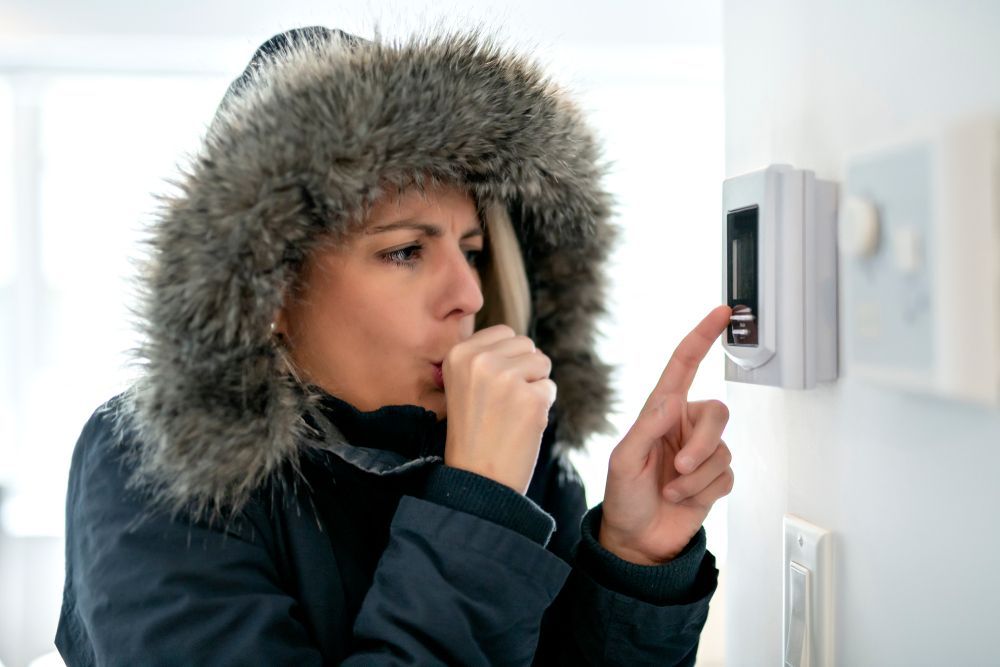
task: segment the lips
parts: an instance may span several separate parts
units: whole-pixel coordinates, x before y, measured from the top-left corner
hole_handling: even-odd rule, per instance
[[[444,384],[442,364],[432,362],[434,380],[438,388],[443,388]]]

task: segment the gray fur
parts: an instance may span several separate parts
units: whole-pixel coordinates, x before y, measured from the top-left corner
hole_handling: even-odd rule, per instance
[[[382,178],[404,183],[427,173],[444,180],[469,180],[479,201],[502,200],[512,213],[533,284],[534,341],[553,360],[552,378],[558,386],[558,448],[580,448],[589,434],[613,432],[606,415],[612,406],[611,368],[594,353],[597,319],[605,313],[605,263],[620,233],[609,221],[612,201],[600,182],[605,172],[597,143],[576,106],[527,58],[509,51],[479,31],[417,37],[401,43],[369,42],[351,50],[334,41],[320,46],[298,46],[255,75],[254,86],[225,104],[150,231],[148,258],[140,278],[139,319],[143,341],[134,354],[142,370],[118,418],[136,431],[138,471],[133,483],[153,488],[156,500],[175,510],[185,507],[211,517],[226,507],[237,508],[282,464],[295,466],[307,427],[301,417],[314,400],[281,373],[268,328],[288,283],[320,232],[343,229],[348,215],[377,193]]]

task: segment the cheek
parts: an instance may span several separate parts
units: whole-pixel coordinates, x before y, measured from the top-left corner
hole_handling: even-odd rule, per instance
[[[298,307],[298,361],[318,374],[329,378],[372,377],[397,378],[400,371],[426,356],[425,333],[418,324],[423,322],[420,297],[401,280],[388,271],[375,270],[358,262],[329,260],[321,270],[315,266],[308,283],[308,299]],[[469,317],[470,336],[473,323]]]
[[[418,333],[415,329],[417,304],[415,299],[408,298],[390,289],[378,289],[379,285],[359,279],[354,285],[365,285],[365,289],[329,289],[322,296],[323,306],[318,314],[322,341],[314,339],[320,346],[324,347],[327,355],[344,356],[342,362],[350,365],[352,359],[365,361],[365,365],[379,365],[379,359],[388,360],[411,352]]]

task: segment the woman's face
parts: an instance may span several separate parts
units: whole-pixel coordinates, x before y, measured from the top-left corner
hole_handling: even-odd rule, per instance
[[[475,315],[484,304],[477,262],[485,240],[473,198],[450,185],[419,191],[411,188],[398,197],[393,192],[370,207],[364,230],[340,246],[319,248],[304,264],[298,298],[289,299],[276,319],[276,331],[284,334],[293,361],[305,380],[367,412],[385,405],[415,404],[436,412],[439,420],[446,416],[445,393],[436,386],[433,363],[442,361],[452,346],[474,334]]]

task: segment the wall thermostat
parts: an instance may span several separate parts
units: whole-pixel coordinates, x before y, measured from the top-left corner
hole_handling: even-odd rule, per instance
[[[763,170],[726,179],[723,185],[723,300],[732,308],[731,323],[722,337],[726,380],[796,389],[809,389],[819,382],[837,379],[837,190],[834,182],[816,179],[813,172],[786,165],[772,165]]]
[[[1000,118],[987,114],[911,131],[903,136],[889,137],[847,158],[840,226],[843,286],[845,374],[894,388],[1000,407]]]

